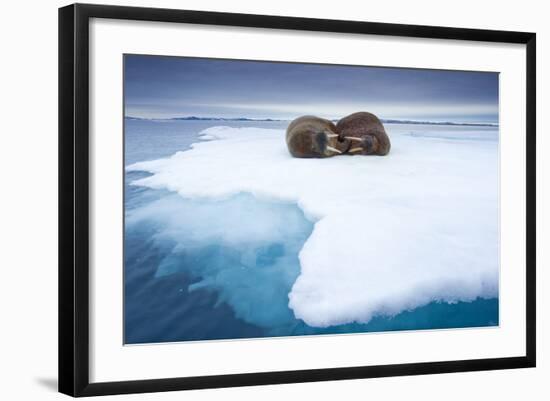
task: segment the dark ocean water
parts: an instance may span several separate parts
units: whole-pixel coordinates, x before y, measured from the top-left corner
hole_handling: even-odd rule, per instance
[[[478,299],[472,302],[434,303],[390,317],[376,317],[367,324],[349,324],[324,328],[314,328],[295,318],[288,306],[288,293],[300,271],[298,252],[312,231],[313,225],[294,204],[257,199],[244,192],[223,200],[185,199],[171,192],[130,185],[133,181],[148,174],[140,172],[125,172],[125,210],[124,331],[126,344],[322,334],[493,326],[498,325],[498,299]],[[165,157],[189,148],[201,131],[211,126],[226,125],[235,127],[258,126],[264,128],[285,128],[285,122],[151,121],[125,120],[125,165]],[[416,125],[415,132],[421,132],[422,128]]]

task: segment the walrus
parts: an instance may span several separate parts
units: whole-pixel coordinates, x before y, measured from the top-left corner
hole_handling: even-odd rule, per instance
[[[388,136],[380,120],[374,114],[367,112],[357,112],[340,119],[336,125],[336,129],[341,139],[343,138],[352,142],[351,147],[347,150],[346,154],[379,155],[386,155],[390,150],[391,144]]]
[[[286,141],[288,149],[291,155],[298,158],[319,158],[330,157],[339,154],[345,153],[351,144],[351,142],[347,140],[339,138],[339,136],[336,132],[336,127],[333,122],[325,119],[313,116],[302,116],[292,121],[289,125],[286,132]]]

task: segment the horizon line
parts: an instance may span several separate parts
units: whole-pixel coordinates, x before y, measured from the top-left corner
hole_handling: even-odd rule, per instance
[[[202,117],[193,115],[189,116],[159,117],[141,117],[125,115],[125,119],[153,121],[244,121],[257,122],[268,121],[272,122],[287,121],[292,121],[292,118],[272,118],[230,117]],[[474,126],[499,127],[499,123],[485,122],[467,122],[445,121],[422,120],[400,119],[388,119],[380,118],[381,123],[412,124],[439,125]],[[338,118],[329,119],[331,121],[338,121]]]

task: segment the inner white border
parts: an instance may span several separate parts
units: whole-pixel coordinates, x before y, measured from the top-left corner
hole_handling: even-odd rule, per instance
[[[525,46],[517,45],[441,40],[381,37],[377,36],[305,32],[98,19],[90,23],[90,336],[90,382],[97,382],[253,372],[488,358],[525,355],[525,73]],[[136,346],[122,346],[123,180],[122,53],[129,53],[245,59],[489,71],[500,71],[501,242],[500,299],[500,327],[494,328],[400,332],[177,343]]]

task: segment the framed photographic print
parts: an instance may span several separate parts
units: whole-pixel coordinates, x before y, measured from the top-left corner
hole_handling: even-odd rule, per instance
[[[59,9],[59,390],[65,394],[81,396],[530,367],[535,366],[535,34],[531,33],[223,13],[77,4]]]

